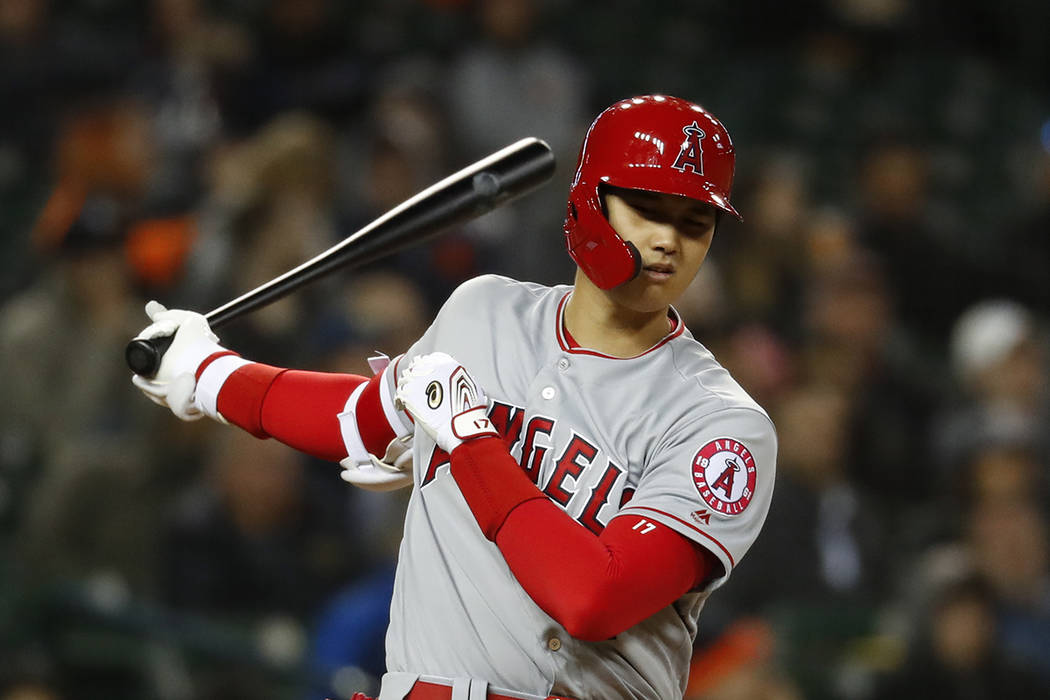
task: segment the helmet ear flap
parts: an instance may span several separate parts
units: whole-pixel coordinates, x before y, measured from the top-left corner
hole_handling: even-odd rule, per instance
[[[642,262],[640,253],[635,246],[618,235],[604,216],[596,191],[590,198],[582,199],[575,196],[568,203],[564,229],[569,254],[593,283],[601,289],[610,289],[634,278],[640,271]]]

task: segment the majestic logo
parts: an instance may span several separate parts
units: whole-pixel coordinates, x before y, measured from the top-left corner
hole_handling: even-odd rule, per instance
[[[674,162],[672,168],[684,173],[688,167],[697,175],[703,175],[703,149],[700,141],[707,135],[694,119],[691,125],[685,126],[682,130],[686,137]]]
[[[693,512],[689,514],[696,522],[706,524],[704,525],[709,525],[711,516],[709,511],[706,509],[701,509]]]
[[[733,516],[742,513],[750,503],[755,491],[756,479],[756,466],[752,454],[742,443],[731,438],[719,438],[704,445],[695,456],[692,464],[694,482],[702,499],[716,513]]]

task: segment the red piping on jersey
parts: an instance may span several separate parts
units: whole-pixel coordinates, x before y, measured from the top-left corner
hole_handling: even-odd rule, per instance
[[[569,333],[564,323],[564,308],[572,292],[566,292],[558,304],[556,315],[556,334],[559,345],[562,350],[573,354],[580,354],[615,360],[631,360],[641,357],[654,351],[681,335],[684,331],[684,325],[673,308],[669,309],[674,316],[669,317],[669,321],[672,325],[670,332],[659,342],[647,350],[637,355],[626,358],[616,357],[580,347]]]
[[[672,519],[687,527],[710,540],[720,548],[726,554],[731,566],[735,566],[735,560],[728,550],[716,539],[707,533],[678,517],[664,511],[645,506],[637,506],[629,505],[621,512],[634,511],[649,511]]]

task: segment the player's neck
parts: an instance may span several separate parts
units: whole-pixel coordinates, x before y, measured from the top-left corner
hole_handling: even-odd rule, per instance
[[[619,305],[578,272],[573,293],[565,308],[564,319],[568,331],[580,346],[607,355],[624,358],[637,356],[660,342],[669,332],[668,308],[652,311],[638,311]]]

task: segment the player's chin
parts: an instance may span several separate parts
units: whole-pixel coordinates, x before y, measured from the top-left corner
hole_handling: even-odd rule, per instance
[[[653,284],[640,276],[619,288],[622,304],[635,312],[646,313],[654,313],[663,311],[676,300],[680,293],[675,286],[662,283]]]

